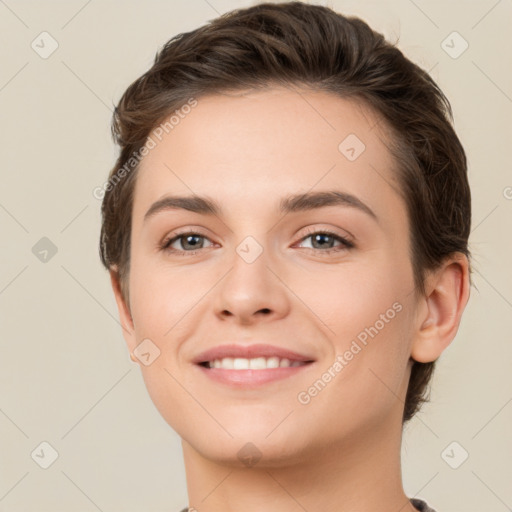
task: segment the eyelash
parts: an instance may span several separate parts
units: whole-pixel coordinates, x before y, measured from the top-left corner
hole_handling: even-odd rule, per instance
[[[312,229],[308,229],[305,236],[303,236],[298,242],[302,242],[314,235],[320,234],[327,235],[342,243],[343,247],[323,249],[307,248],[314,251],[318,251],[323,254],[328,254],[335,253],[354,248],[354,243],[332,231],[328,229],[318,230]]]
[[[344,247],[332,248],[325,249],[305,248],[325,254],[329,254],[351,249],[355,247],[353,243],[345,238],[327,229],[321,230],[315,230],[313,229],[308,231],[306,235],[302,237],[299,241],[301,243],[312,236],[318,234],[327,235],[332,237],[343,244]],[[162,242],[159,247],[160,250],[165,252],[185,256],[194,255],[204,249],[200,249],[193,251],[188,251],[173,249],[169,248],[174,242],[186,236],[198,236],[206,239],[209,238],[199,232],[189,231],[185,231],[183,232],[174,233],[169,237],[165,238]]]

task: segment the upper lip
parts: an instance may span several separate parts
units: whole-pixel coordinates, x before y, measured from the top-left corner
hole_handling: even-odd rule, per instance
[[[271,357],[286,358],[292,361],[297,361],[304,362],[315,361],[312,357],[287,349],[267,344],[254,344],[250,345],[230,344],[226,344],[217,346],[202,352],[192,360],[194,363],[199,364],[229,357],[234,358],[244,358],[249,359],[261,357],[269,358]]]

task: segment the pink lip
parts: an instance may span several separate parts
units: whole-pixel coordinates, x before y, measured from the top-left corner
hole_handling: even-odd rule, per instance
[[[239,370],[216,368],[209,368],[199,365],[195,366],[207,377],[215,381],[229,386],[235,388],[239,388],[250,389],[271,382],[281,380],[299,373],[313,365],[315,363],[311,363],[300,366],[294,367],[283,367],[258,370]]]
[[[228,344],[218,346],[203,352],[193,359],[193,363],[199,364],[217,359],[222,359],[228,357],[237,358],[244,358],[248,359],[260,357],[270,358],[271,357],[287,358],[291,361],[308,362],[314,361],[314,358],[286,349],[266,344],[255,344],[246,346],[238,344]],[[267,370],[256,370],[260,372]],[[278,369],[269,369],[273,371]]]
[[[275,346],[264,344],[255,344],[246,346],[238,344],[228,344],[212,348],[201,353],[193,361],[199,370],[209,378],[213,380],[235,388],[253,388],[266,383],[283,379],[299,373],[311,366],[315,359],[306,355]],[[250,359],[260,357],[277,357],[281,359],[288,358],[291,362],[295,361],[310,363],[294,367],[282,367],[256,370],[252,369],[240,370],[217,368],[209,368],[200,364],[227,357]]]

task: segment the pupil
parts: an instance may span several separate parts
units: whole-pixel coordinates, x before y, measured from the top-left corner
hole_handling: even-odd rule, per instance
[[[323,239],[324,239],[323,241],[325,242],[325,238],[330,238],[330,235],[324,234],[317,234],[315,237],[315,239],[316,241],[321,243],[322,246],[322,240]],[[323,244],[323,245],[327,245],[325,244]]]
[[[188,245],[192,245],[190,246],[195,247],[198,245],[196,244],[197,245],[192,244],[194,243],[190,244],[190,240],[193,239],[197,239],[200,237],[196,235],[188,235],[186,238],[186,244]]]

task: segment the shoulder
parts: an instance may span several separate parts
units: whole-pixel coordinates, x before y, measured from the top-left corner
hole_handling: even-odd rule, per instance
[[[420,512],[436,512],[435,510],[428,506],[428,505],[425,501],[418,499],[413,499],[410,499],[411,502],[416,509]],[[184,508],[179,512],[188,512],[189,510],[188,508]]]
[[[428,505],[425,501],[418,499],[412,498],[410,500],[414,507],[420,512],[436,512],[435,510],[428,506]],[[183,512],[187,512],[186,509],[185,511],[181,511]]]

